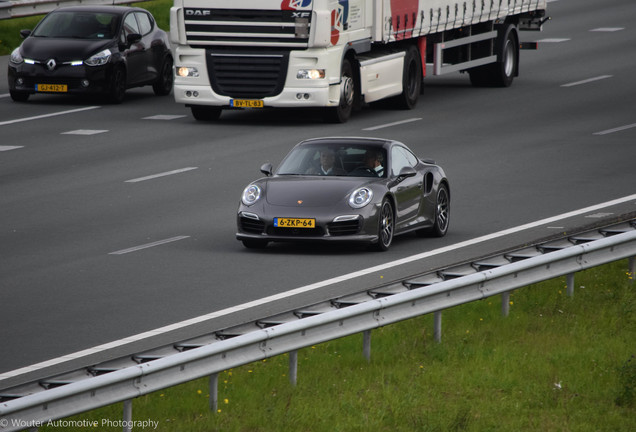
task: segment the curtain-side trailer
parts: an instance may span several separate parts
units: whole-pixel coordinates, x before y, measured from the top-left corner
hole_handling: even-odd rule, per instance
[[[274,107],[320,108],[328,121],[346,122],[355,108],[387,98],[402,108],[411,109],[416,105],[428,64],[434,75],[460,71],[468,73],[473,86],[509,86],[519,71],[520,30],[540,30],[546,19],[546,0],[180,0],[175,0],[170,12],[170,32],[175,62],[174,98],[189,107],[197,120],[215,120],[226,109]]]

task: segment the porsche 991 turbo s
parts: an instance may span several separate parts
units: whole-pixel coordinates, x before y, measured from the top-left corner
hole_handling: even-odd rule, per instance
[[[410,232],[424,235],[443,236],[448,232],[450,211],[450,185],[443,169],[430,160],[420,159],[403,143],[388,139],[353,137],[330,137],[305,140],[296,145],[283,160],[275,172],[271,164],[262,165],[261,172],[266,176],[249,184],[243,191],[237,214],[237,238],[248,248],[264,248],[270,242],[306,242],[313,241],[365,243],[380,251],[388,250],[395,236]]]
[[[166,95],[171,92],[173,83],[173,61],[167,34],[157,26],[154,17],[145,9],[119,6],[76,6],[58,8],[45,16],[32,31],[23,29],[20,33],[26,40],[11,53],[8,66],[8,81],[11,99],[22,103],[35,93],[79,94],[100,95],[113,103],[121,103],[128,88],[152,85],[155,95]]]

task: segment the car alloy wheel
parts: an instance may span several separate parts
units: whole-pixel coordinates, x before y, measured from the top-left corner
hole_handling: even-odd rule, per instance
[[[392,242],[394,231],[394,220],[393,207],[391,203],[388,199],[384,199],[380,208],[378,230],[378,242],[376,246],[379,251],[384,251],[388,250]]]

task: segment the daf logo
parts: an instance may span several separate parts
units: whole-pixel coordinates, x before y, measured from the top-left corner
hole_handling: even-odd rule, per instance
[[[47,61],[46,65],[49,70],[54,70],[56,66],[56,63],[54,59],[51,59]]]
[[[292,18],[307,18],[310,16],[310,12],[293,12],[292,14]]]
[[[210,10],[198,9],[186,9],[184,13],[188,16],[208,16],[212,15]]]

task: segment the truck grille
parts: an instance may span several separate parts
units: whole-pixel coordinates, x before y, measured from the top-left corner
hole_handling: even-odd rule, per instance
[[[242,53],[216,52],[208,50],[207,55],[207,65],[210,82],[215,93],[234,98],[261,98],[279,95],[284,86],[287,70],[289,56],[288,52],[256,53]]]
[[[312,11],[260,10],[184,8],[186,37],[188,44],[192,46],[235,46],[304,48],[308,45]]]

